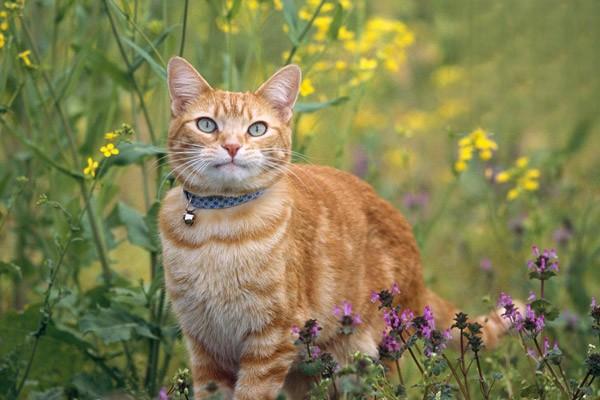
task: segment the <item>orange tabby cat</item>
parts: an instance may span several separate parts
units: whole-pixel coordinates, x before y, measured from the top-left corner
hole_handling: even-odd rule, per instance
[[[356,350],[375,356],[384,326],[376,305],[369,301],[371,293],[398,283],[400,304],[419,313],[427,303],[432,307],[439,327],[449,327],[456,308],[425,288],[418,249],[408,223],[392,205],[379,197],[368,184],[350,174],[327,167],[291,164],[291,118],[301,79],[300,68],[292,64],[282,68],[255,92],[235,93],[213,89],[186,60],[175,57],[169,62],[168,75],[172,117],[169,130],[168,145],[173,173],[182,186],[171,190],[165,198],[160,215],[166,286],[189,349],[196,399],[204,398],[207,382],[216,382],[225,395],[238,400],[274,399],[282,389],[293,398],[301,398],[306,388],[303,378],[293,370],[298,353],[289,330],[311,318],[317,319],[323,328],[319,337],[319,346],[342,362]],[[348,299],[364,321],[353,335],[340,335],[332,309]],[[506,327],[493,312],[484,329],[486,344],[493,344]],[[182,217],[187,208],[186,222]]]

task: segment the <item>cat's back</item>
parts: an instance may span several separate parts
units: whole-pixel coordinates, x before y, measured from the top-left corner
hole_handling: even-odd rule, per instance
[[[412,241],[412,235],[410,226],[404,217],[391,203],[379,196],[373,188],[365,181],[350,173],[326,166],[303,164],[293,164],[288,174],[296,204],[309,204],[313,208],[326,207],[332,214],[341,216],[340,223],[353,224],[360,223],[364,218],[364,223],[393,237],[397,240],[409,235]]]

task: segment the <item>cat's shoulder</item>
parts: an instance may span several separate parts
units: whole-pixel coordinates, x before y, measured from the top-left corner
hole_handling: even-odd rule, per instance
[[[351,173],[328,166],[308,164],[293,164],[290,174],[298,176],[301,180],[305,176],[305,182],[315,184],[319,183],[327,187],[330,186],[336,187],[341,186],[347,189],[355,188],[364,193],[375,193],[371,185],[355,175]]]

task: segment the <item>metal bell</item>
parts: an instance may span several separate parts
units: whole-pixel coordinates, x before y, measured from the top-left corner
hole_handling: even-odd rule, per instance
[[[186,210],[186,211],[183,217],[183,220],[186,225],[193,225],[195,219],[195,215],[193,211],[194,210]]]

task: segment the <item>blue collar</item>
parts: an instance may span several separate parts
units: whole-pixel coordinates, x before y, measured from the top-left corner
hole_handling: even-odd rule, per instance
[[[198,196],[184,189],[183,192],[190,206],[196,209],[221,209],[234,207],[246,203],[259,197],[264,193],[264,189],[239,196],[221,196],[217,195],[213,196]]]

